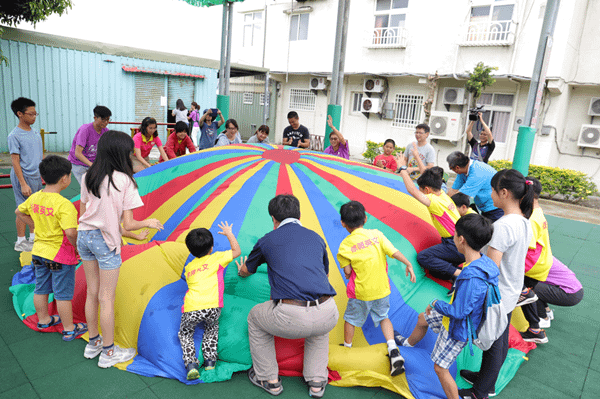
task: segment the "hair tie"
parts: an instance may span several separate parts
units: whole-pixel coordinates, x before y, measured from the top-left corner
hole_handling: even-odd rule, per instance
[[[533,182],[530,180],[526,180],[525,184],[526,183],[528,185],[533,185]]]

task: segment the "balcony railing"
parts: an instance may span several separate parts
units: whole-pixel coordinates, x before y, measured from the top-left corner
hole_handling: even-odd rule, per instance
[[[391,27],[387,28],[375,28],[372,30],[367,32],[367,42],[366,46],[369,48],[405,48],[407,43],[407,32],[405,28],[399,27]]]
[[[512,45],[514,41],[516,24],[509,20],[505,21],[472,22],[466,25],[464,37],[460,44],[463,46],[507,46]]]

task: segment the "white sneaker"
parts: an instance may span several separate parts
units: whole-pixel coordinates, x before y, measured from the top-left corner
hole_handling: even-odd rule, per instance
[[[131,360],[135,356],[136,352],[134,348],[122,348],[117,345],[114,345],[113,348],[107,351],[102,351],[99,359],[98,366],[101,368],[108,368],[117,364]]]
[[[546,313],[547,314],[547,318],[550,320],[554,320],[553,310],[552,309],[548,309]]]
[[[15,251],[20,252],[31,252],[33,248],[33,242],[27,241],[29,240],[24,240],[19,243],[15,242],[14,249]]]
[[[90,342],[86,345],[84,353],[84,357],[88,359],[92,359],[99,355],[102,351],[103,346],[103,342],[102,337],[99,338],[92,342]]]
[[[551,324],[551,320],[548,318],[549,319],[545,319],[541,318],[539,322],[539,328],[546,329],[546,328],[550,328]]]

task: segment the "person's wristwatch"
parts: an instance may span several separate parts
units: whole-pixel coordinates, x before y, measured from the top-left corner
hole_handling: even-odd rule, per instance
[[[398,173],[399,173],[404,170],[407,170],[407,166],[400,166],[397,172]]]

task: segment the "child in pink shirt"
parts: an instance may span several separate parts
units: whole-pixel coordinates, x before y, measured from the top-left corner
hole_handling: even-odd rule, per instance
[[[387,139],[384,144],[383,149],[384,153],[379,155],[375,157],[373,164],[374,165],[383,169],[389,172],[394,173],[397,168],[397,161],[394,155],[392,155],[395,148],[395,141],[391,139]]]
[[[121,263],[121,221],[125,230],[131,231],[147,227],[160,230],[164,227],[157,219],[134,220],[132,210],[143,205],[133,174],[132,162],[130,154],[134,147],[133,139],[125,133],[116,131],[108,131],[102,135],[98,142],[97,158],[84,176],[81,191],[80,212],[77,245],[85,272],[87,285],[87,295],[85,309],[89,332],[89,340],[83,356],[90,359],[100,355],[98,366],[104,369],[129,360],[135,355],[135,348],[124,349],[114,345],[114,308],[115,294]],[[103,337],[99,336],[98,323],[98,310],[100,306],[100,321]]]
[[[134,143],[134,154],[132,157],[134,174],[151,166],[149,162],[149,155],[153,146],[156,145],[163,161],[167,161],[169,159],[163,148],[163,144],[158,136],[157,127],[157,123],[155,119],[147,116],[141,123],[140,132],[135,135],[133,139]]]

